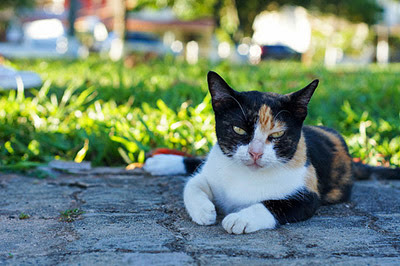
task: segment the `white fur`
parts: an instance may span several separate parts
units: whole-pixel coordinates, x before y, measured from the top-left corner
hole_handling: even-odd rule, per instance
[[[239,163],[223,154],[218,145],[215,145],[210,153],[208,158],[202,169],[201,173],[207,181],[213,193],[214,200],[218,206],[225,214],[233,212],[260,202],[265,200],[282,199],[292,194],[305,185],[306,167],[297,168],[273,167],[254,169]]]
[[[229,233],[237,234],[248,233],[254,232],[261,229],[271,229],[275,228],[277,222],[274,217],[268,209],[262,204],[258,203],[245,208],[238,212],[229,214],[223,219],[222,224],[223,228]]]
[[[284,164],[278,160],[273,149],[272,145],[265,145],[264,152],[265,157],[261,163],[264,167],[260,168],[248,167],[244,159],[247,145],[239,147],[235,155],[231,159],[223,154],[217,143],[212,149],[201,171],[190,180],[185,187],[184,194],[184,203],[189,214],[196,223],[201,224],[211,224],[215,222],[214,205],[210,205],[213,201],[216,205],[226,216],[223,223],[223,227],[230,233],[242,233],[252,232],[261,229],[275,227],[276,222],[272,215],[265,207],[261,208],[259,203],[266,200],[283,199],[293,194],[298,190],[305,186],[306,167],[292,168],[285,168]],[[259,214],[259,219],[254,218]]]
[[[184,192],[184,202],[186,209],[194,222],[201,225],[210,225],[215,223],[216,219],[216,212],[214,204],[210,201],[214,198],[213,197],[211,190],[205,178],[203,178],[200,172],[196,177],[189,180],[185,187]]]
[[[184,157],[176,155],[171,155],[159,154],[161,155],[156,155],[147,159],[143,168],[146,171],[153,175],[177,175],[186,173],[184,162]]]

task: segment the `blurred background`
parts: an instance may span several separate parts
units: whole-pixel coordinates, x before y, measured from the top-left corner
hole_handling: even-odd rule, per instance
[[[285,93],[301,88],[314,78],[321,78],[321,86],[312,103],[311,111],[307,122],[334,127],[344,134],[354,158],[374,164],[400,165],[400,74],[400,14],[400,1],[396,0],[279,0],[269,1],[247,0],[17,0],[1,0],[0,6],[0,170],[26,170],[54,159],[89,161],[96,165],[115,165],[141,163],[154,148],[165,147],[196,155],[204,155],[215,142],[212,112],[205,79],[208,70],[218,71],[236,90],[258,90]]]
[[[322,62],[328,66],[344,63],[364,64],[373,62],[386,63],[400,61],[400,2],[395,0],[357,0],[353,1],[313,0],[302,1],[294,0],[263,1],[253,0],[210,0],[196,1],[174,0],[45,0],[3,0],[0,4],[0,51],[3,56],[9,58],[27,58],[86,57],[91,53],[98,53],[116,60],[135,52],[140,52],[150,57],[168,54],[184,58],[190,63],[196,63],[199,57],[215,60],[227,59],[236,62],[249,62],[255,64],[264,59],[291,59],[300,60],[305,63]]]

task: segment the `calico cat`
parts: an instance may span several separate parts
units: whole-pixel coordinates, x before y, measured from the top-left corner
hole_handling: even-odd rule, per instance
[[[303,122],[307,115],[307,106],[318,84],[318,79],[299,91],[284,95],[254,91],[242,92],[234,91],[216,72],[208,72],[209,90],[212,97],[212,106],[215,113],[217,143],[210,152],[205,162],[196,158],[186,158],[174,155],[157,155],[147,160],[144,169],[155,175],[196,173],[187,183],[184,189],[184,204],[192,220],[200,225],[210,225],[216,222],[216,209],[224,215],[222,226],[229,233],[239,234],[252,232],[262,229],[271,229],[280,224],[292,223],[309,219],[321,204],[333,204],[348,201],[350,197],[353,179],[367,179],[372,177],[400,179],[400,168],[394,169],[369,166],[353,162],[344,139],[335,131],[325,127],[303,126]]]

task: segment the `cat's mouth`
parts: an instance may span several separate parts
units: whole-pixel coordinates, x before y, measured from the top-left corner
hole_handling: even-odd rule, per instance
[[[257,170],[261,168],[262,168],[264,167],[260,165],[256,162],[258,161],[253,161],[252,163],[248,164],[245,165],[251,169],[256,170]]]

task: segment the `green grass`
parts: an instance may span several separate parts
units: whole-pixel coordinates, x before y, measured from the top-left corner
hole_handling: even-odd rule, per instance
[[[87,160],[96,165],[121,165],[133,162],[144,162],[145,153],[156,147],[166,147],[182,150],[195,155],[205,155],[215,141],[214,120],[207,91],[206,76],[208,69],[219,73],[237,90],[256,90],[286,93],[302,88],[315,78],[320,78],[320,84],[310,104],[307,124],[323,125],[337,129],[346,137],[352,156],[373,164],[387,164],[400,165],[400,77],[400,65],[392,65],[386,68],[375,65],[361,68],[340,67],[331,70],[318,66],[306,67],[296,62],[265,62],[256,66],[225,63],[213,64],[203,61],[193,66],[172,58],[150,61],[132,68],[126,68],[121,64],[94,57],[84,61],[18,61],[8,64],[16,68],[37,71],[45,81],[43,87],[23,92],[0,92],[0,170],[23,170],[45,163],[55,158],[78,161]]]
[[[60,212],[60,220],[66,222],[72,222],[79,218],[84,212],[81,210],[76,208],[74,209],[68,209],[64,211]]]
[[[30,217],[30,215],[25,213],[21,212],[19,216],[19,219],[22,220],[29,219]]]

